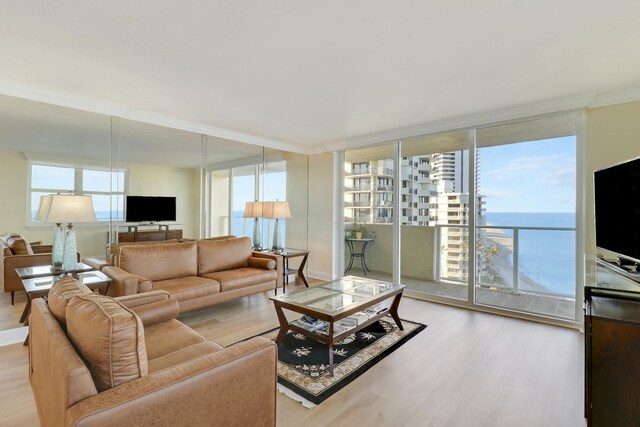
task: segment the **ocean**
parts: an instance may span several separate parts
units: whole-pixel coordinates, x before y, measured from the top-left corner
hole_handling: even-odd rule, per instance
[[[568,295],[575,296],[576,273],[575,231],[537,230],[519,230],[519,269],[533,280],[553,292]],[[562,227],[575,228],[575,213],[526,213],[486,212],[486,219],[487,225],[502,226],[555,227]],[[512,231],[507,229],[505,233],[512,237]]]

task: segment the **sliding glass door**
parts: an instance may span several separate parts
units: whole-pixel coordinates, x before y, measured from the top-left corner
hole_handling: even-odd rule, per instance
[[[477,130],[477,155],[480,160],[477,169],[478,190],[486,216],[486,224],[477,225],[477,273],[475,301],[479,304],[559,318],[574,319],[576,310],[576,146],[574,115],[568,115]]]
[[[450,301],[467,306],[481,306],[570,321],[577,320],[576,294],[578,278],[576,223],[576,170],[577,146],[574,113],[502,125],[441,134],[412,137],[390,144],[345,151],[344,176],[344,215],[346,243],[345,259],[346,273],[402,282],[409,292],[439,301]]]
[[[415,137],[401,141],[401,255],[401,282],[411,290],[433,296],[468,301],[469,255],[469,214],[470,210],[469,163],[470,131]]]

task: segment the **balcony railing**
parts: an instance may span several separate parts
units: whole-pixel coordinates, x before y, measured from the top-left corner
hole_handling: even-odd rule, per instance
[[[494,230],[496,234],[503,234],[498,237],[499,242],[485,236],[477,239],[478,251],[477,250],[476,286],[506,290],[514,294],[522,293],[522,281],[540,285],[526,287],[526,293],[565,297],[575,297],[574,293],[559,292],[551,290],[545,286],[545,283],[535,283],[537,274],[526,270],[520,267],[521,255],[521,231],[536,231],[575,232],[576,228],[564,227],[488,226],[475,226],[481,236],[489,230]],[[449,250],[447,244],[447,240],[455,239],[452,243],[456,245],[462,244],[468,246],[468,225],[436,225],[436,246],[442,249],[436,252],[436,280],[444,282],[466,283],[466,279],[461,279],[460,274],[446,275],[446,261],[451,261],[460,251],[459,247]],[[500,256],[500,251],[508,251],[511,255],[502,254],[502,265],[506,258],[511,262],[511,266],[497,265],[496,257]],[[460,261],[466,262],[466,255],[461,255]],[[503,276],[510,267],[510,277]],[[492,242],[495,250],[486,244]],[[510,231],[511,236],[503,232]],[[469,251],[462,251],[461,254],[465,254]]]

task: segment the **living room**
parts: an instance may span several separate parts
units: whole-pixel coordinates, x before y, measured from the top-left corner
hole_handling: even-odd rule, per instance
[[[279,260],[272,270],[292,269],[281,277],[289,294],[320,288],[346,275],[406,286],[398,311],[403,323],[426,326],[405,342],[309,409],[281,388],[270,408],[276,424],[345,425],[584,425],[584,288],[598,281],[593,172],[640,157],[640,85],[637,60],[621,53],[638,41],[632,20],[634,5],[625,13],[584,6],[582,21],[603,24],[590,32],[566,21],[574,36],[556,29],[545,36],[534,16],[559,24],[539,6],[509,11],[528,27],[519,34],[531,57],[514,55],[510,63],[501,45],[485,52],[501,66],[502,78],[485,74],[496,67],[477,58],[477,46],[467,38],[464,53],[477,61],[469,76],[454,76],[467,65],[427,41],[437,30],[419,29],[453,12],[414,4],[407,10],[371,4],[363,22],[344,22],[357,11],[350,5],[339,18],[324,7],[293,7],[263,12],[282,25],[276,29],[265,28],[259,13],[239,6],[200,6],[189,13],[173,3],[143,19],[142,6],[102,7],[99,14],[80,6],[15,7],[2,19],[10,64],[0,75],[0,195],[6,202],[0,211],[0,234],[18,234],[35,247],[53,245],[55,223],[37,220],[41,197],[56,193],[91,195],[96,221],[74,224],[79,260],[118,257],[127,233],[179,232],[178,244],[201,248],[206,239],[234,235],[261,246],[301,250],[307,255]],[[490,169],[491,148],[571,138],[570,176],[562,183],[573,222],[570,226],[514,224],[481,222],[482,210],[513,194],[480,191],[498,169]],[[29,331],[19,321],[30,297],[20,287],[4,293],[0,302],[1,377],[7,386],[0,393],[0,424],[45,425],[28,376],[29,347],[21,345]],[[176,320],[226,349],[277,330],[280,320],[272,298],[283,286],[277,281],[268,291],[254,290],[192,310],[178,310]],[[439,155],[460,152],[462,188],[448,193],[462,195],[461,227],[439,223],[420,210],[435,206],[435,198],[410,200],[403,179],[426,185],[434,179]],[[526,270],[526,235],[538,231],[570,234],[571,249],[569,291],[535,286],[545,280],[545,271]],[[162,196],[176,202],[169,220],[126,221],[128,196]],[[432,48],[438,64],[414,56],[413,67],[373,71],[385,59],[396,64],[410,52],[395,57],[384,37],[397,46],[413,37]],[[299,23],[331,18],[339,23],[329,41],[306,31]],[[249,215],[246,209],[254,200],[262,205],[286,201],[288,213]],[[464,260],[442,249],[459,227],[486,231],[462,232]],[[487,283],[482,268],[501,267],[505,264],[509,281]],[[460,17],[482,35],[483,42],[507,41],[466,16]],[[432,69],[452,91],[461,84],[468,92],[443,93],[427,74]],[[257,25],[248,39],[223,23],[226,13],[242,28]],[[529,197],[557,198],[551,184],[530,189]],[[214,39],[223,59],[202,58],[206,41]],[[513,28],[513,24],[474,7],[468,13]],[[444,272],[454,261],[466,268],[458,278]],[[412,25],[395,25],[378,33],[391,16]],[[201,20],[213,13],[226,32]],[[93,35],[73,46],[69,38],[84,32]],[[556,43],[542,50],[528,36]],[[494,233],[499,244],[488,246],[482,233]],[[485,241],[476,260],[467,249]],[[301,31],[302,40],[293,41],[286,28]],[[85,58],[93,58],[109,70],[108,76]],[[365,42],[351,32],[358,28],[370,38]],[[67,25],[48,23],[48,12]],[[551,162],[549,173],[567,171]],[[172,54],[194,66],[178,66]],[[539,154],[553,159],[557,152],[540,150]],[[279,43],[280,49],[265,48],[268,40]],[[123,28],[110,41],[111,27]],[[356,80],[346,70],[362,70]],[[17,21],[33,31],[19,30]],[[203,27],[191,35],[195,22]],[[217,76],[208,86],[206,75]]]

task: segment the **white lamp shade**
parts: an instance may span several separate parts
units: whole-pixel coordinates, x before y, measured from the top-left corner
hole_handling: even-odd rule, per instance
[[[284,201],[277,201],[273,202],[264,202],[263,211],[264,217],[267,218],[277,219],[280,218],[291,218],[291,213],[289,207],[288,202]]]
[[[39,205],[38,210],[36,214],[35,220],[38,221],[44,222],[45,216],[48,212],[51,200],[51,195],[44,195],[46,196],[41,196]]]
[[[246,218],[257,218],[263,216],[263,202],[255,201],[253,202],[246,202],[243,217]]]
[[[49,223],[68,223],[91,222],[97,222],[92,200],[92,197],[88,195],[61,195],[58,194],[50,196],[49,206],[44,216],[44,222]]]

